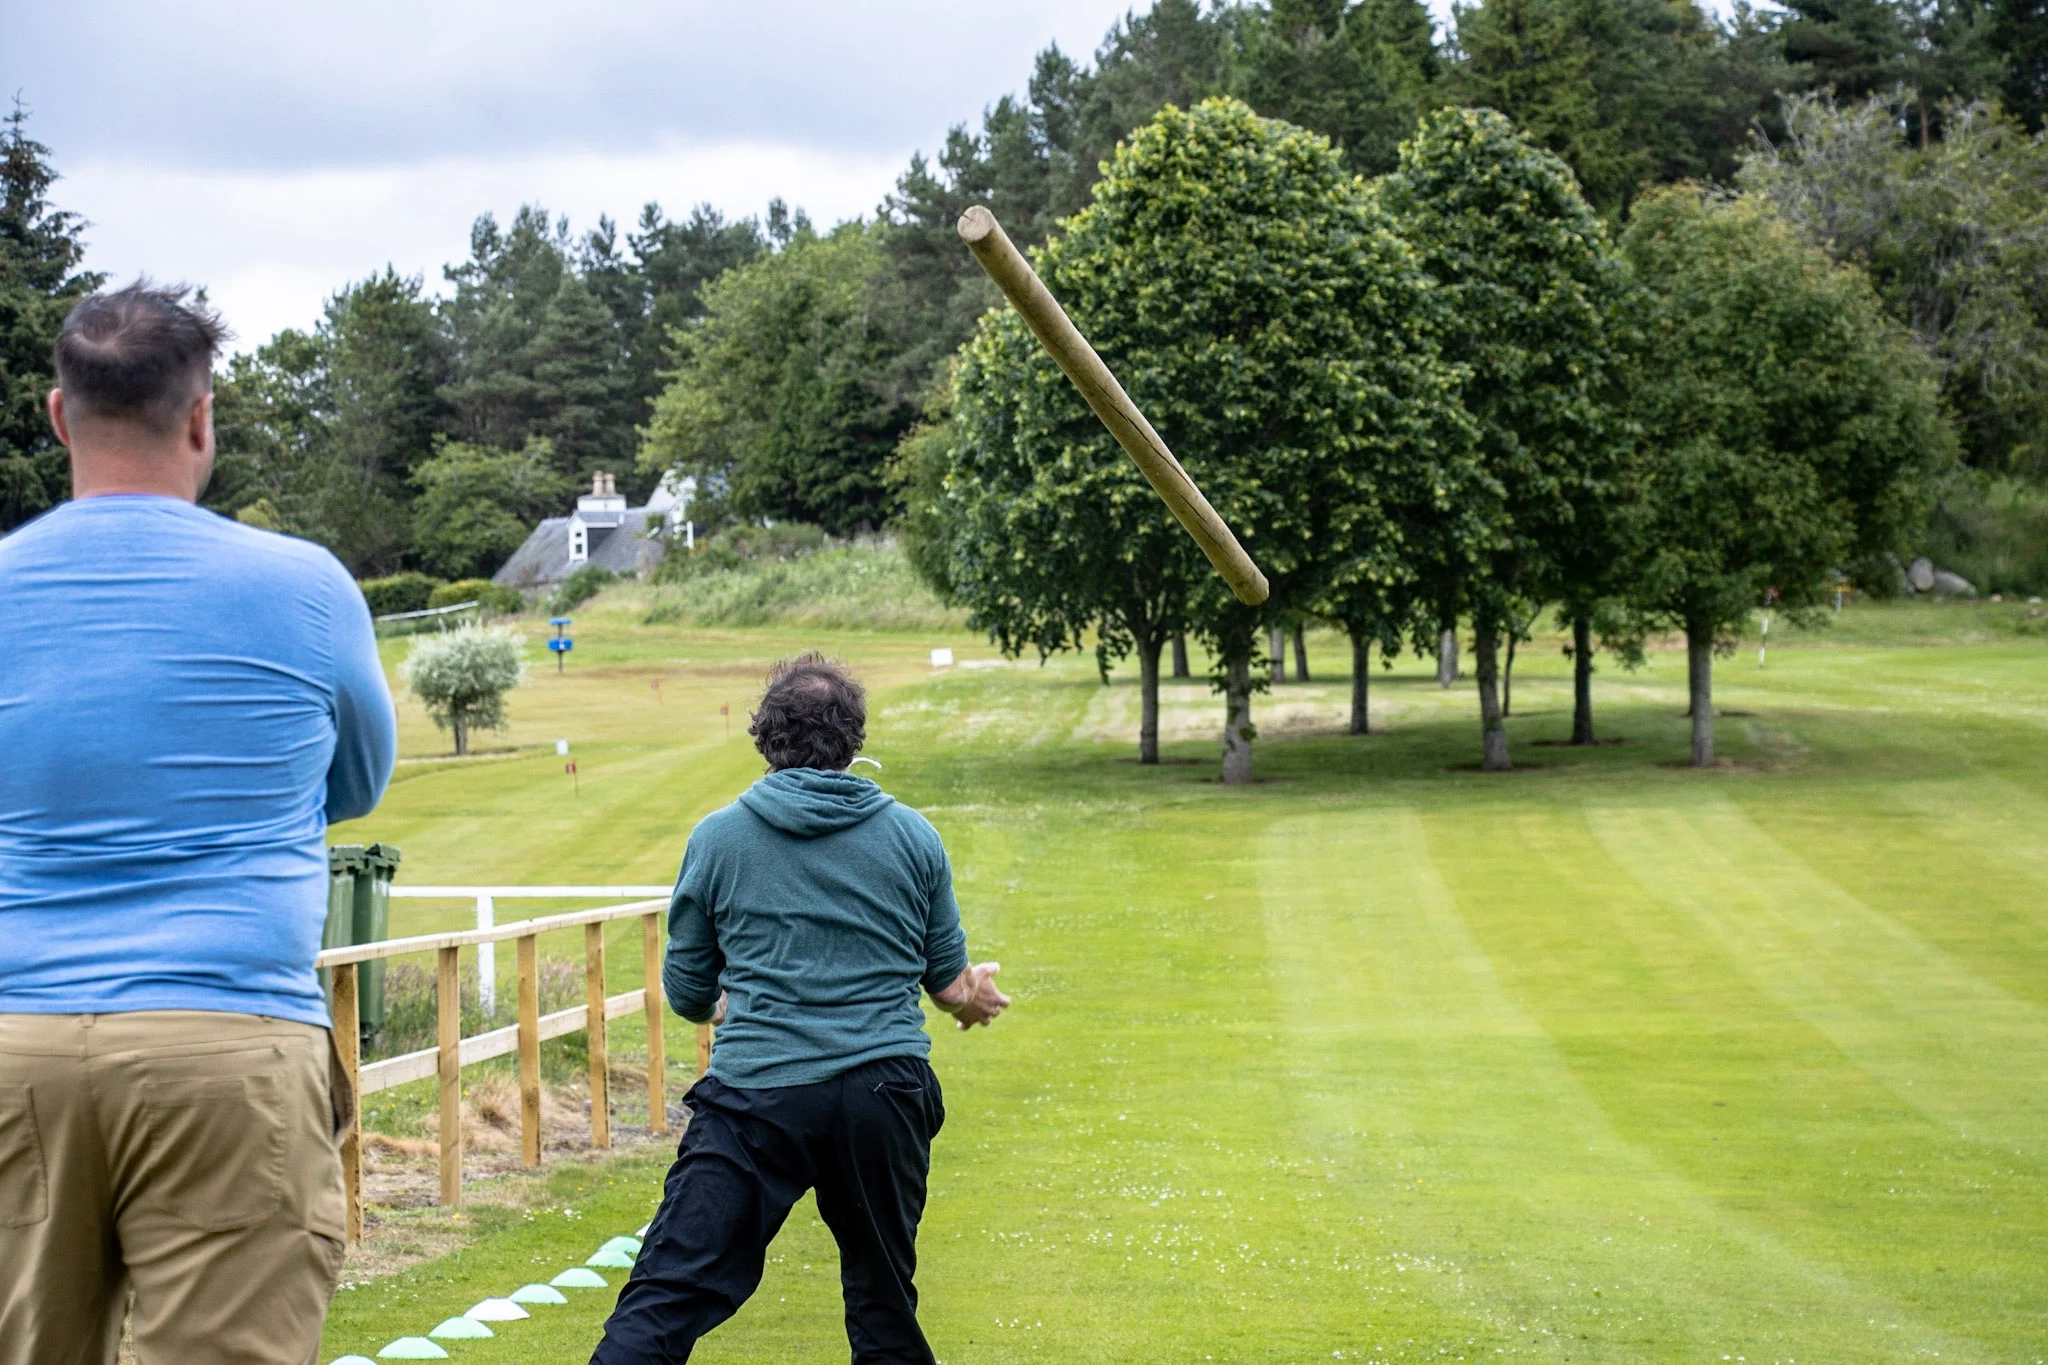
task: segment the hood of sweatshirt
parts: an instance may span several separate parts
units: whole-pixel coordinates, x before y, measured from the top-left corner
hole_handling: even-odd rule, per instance
[[[777,770],[761,778],[738,799],[750,811],[780,831],[801,838],[813,838],[846,829],[863,822],[893,803],[893,799],[870,780],[839,771],[803,768]]]

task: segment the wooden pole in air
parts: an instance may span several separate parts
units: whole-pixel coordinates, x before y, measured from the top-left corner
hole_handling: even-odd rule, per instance
[[[1241,601],[1250,606],[1264,602],[1270,592],[1267,580],[1155,430],[987,209],[976,205],[963,214],[956,225],[959,235],[1095,413],[1135,462],[1145,477]]]
[[[446,946],[437,953],[437,1012],[440,1204],[450,1206],[460,1202],[462,1173],[460,1019],[458,961],[460,949]]]

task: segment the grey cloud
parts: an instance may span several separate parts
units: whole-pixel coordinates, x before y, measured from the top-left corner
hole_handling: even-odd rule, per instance
[[[584,6],[537,0],[293,4],[266,0],[73,0],[28,5],[0,20],[10,37],[0,55],[0,80],[33,106],[35,134],[69,160],[86,157],[195,169],[250,170],[383,165],[542,148],[598,147],[625,153],[679,137],[699,142],[754,140],[864,153],[907,145],[934,146],[948,124],[971,117],[998,94],[1022,88],[1031,54],[1051,39],[1084,56],[1126,5],[1115,0],[1040,0],[1011,4],[910,0],[873,4],[796,0],[760,4],[638,0]]]

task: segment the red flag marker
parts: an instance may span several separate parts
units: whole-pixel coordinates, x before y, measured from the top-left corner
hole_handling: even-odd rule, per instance
[[[572,787],[576,795],[580,796],[580,780],[577,775],[578,771],[577,763],[573,759],[565,764],[565,772],[572,777]]]

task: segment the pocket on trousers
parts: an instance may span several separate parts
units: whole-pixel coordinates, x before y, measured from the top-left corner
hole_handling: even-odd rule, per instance
[[[139,1093],[148,1151],[142,1201],[203,1230],[222,1231],[253,1225],[275,1214],[283,1204],[285,1131],[278,1077],[273,1074],[177,1078],[142,1082]]]
[[[0,1227],[26,1227],[43,1221],[49,1214],[47,1177],[30,1086],[0,1086]]]
[[[904,1106],[916,1109],[924,1118],[927,1140],[935,1138],[943,1127],[945,1116],[942,1094],[936,1076],[928,1071],[923,1080],[914,1080],[891,1078],[880,1081],[874,1087],[875,1094],[891,1097]]]

